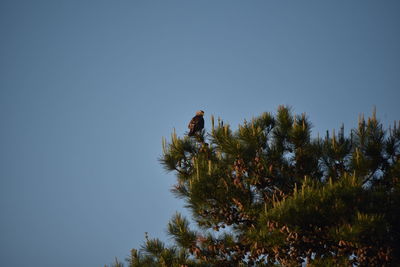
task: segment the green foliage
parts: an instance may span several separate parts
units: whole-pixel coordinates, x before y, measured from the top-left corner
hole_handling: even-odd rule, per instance
[[[174,131],[170,143],[163,139],[163,154],[160,160],[165,169],[176,173],[177,182],[172,191],[177,197],[182,198],[191,212],[196,231],[190,228],[189,221],[177,213],[168,224],[168,233],[174,241],[174,246],[168,247],[158,239],[147,238],[140,250],[133,250],[128,260],[129,266],[297,266],[304,262],[311,266],[390,266],[400,264],[399,228],[400,200],[400,131],[396,124],[385,131],[373,111],[372,117],[366,120],[361,115],[357,128],[350,131],[349,137],[345,135],[344,126],[337,132],[327,133],[324,138],[312,138],[311,131],[312,125],[305,114],[294,116],[288,107],[280,106],[275,115],[267,113],[244,123],[235,131],[220,119],[211,118],[211,129],[210,133],[202,132],[196,136],[179,138]]]
[[[110,266],[111,267],[123,267],[123,263],[121,263],[116,257],[115,260]],[[105,265],[105,267],[108,267],[108,265]]]
[[[196,233],[192,231],[189,230],[189,222],[178,213],[171,219],[171,220],[168,225],[168,234],[172,237],[173,237],[177,245],[183,248],[187,248],[189,249],[195,246],[196,242]]]

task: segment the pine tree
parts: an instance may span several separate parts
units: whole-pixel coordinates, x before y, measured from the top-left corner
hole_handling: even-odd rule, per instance
[[[216,124],[211,118],[211,132],[203,132],[195,137],[179,137],[173,132],[170,143],[163,139],[163,154],[160,160],[165,169],[176,174],[177,182],[172,191],[178,198],[183,199],[191,213],[195,228],[190,228],[188,220],[179,214],[175,214],[168,225],[168,234],[174,239],[174,245],[167,247],[160,240],[147,238],[140,250],[133,250],[128,261],[130,267],[137,266],[300,266],[305,263],[310,266],[400,266],[400,182],[400,130],[396,124],[385,130],[374,114],[366,120],[360,116],[357,128],[350,131],[349,137],[345,135],[344,126],[337,132],[327,133],[324,138],[311,138],[311,124],[305,114],[293,115],[289,107],[280,106],[275,115],[267,113],[243,123],[235,132],[219,118]]]

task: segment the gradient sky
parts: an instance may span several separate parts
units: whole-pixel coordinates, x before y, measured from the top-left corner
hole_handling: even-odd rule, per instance
[[[174,182],[174,175],[165,173],[157,160],[161,153],[161,138],[170,136],[174,127],[181,137],[196,110],[204,110],[208,129],[211,113],[236,127],[239,123],[265,111],[275,112],[279,104],[291,105],[295,113],[306,112],[314,126],[314,134],[339,127],[343,122],[348,129],[355,126],[359,113],[370,114],[375,105],[378,116],[385,125],[400,117],[400,1],[350,1],[204,0],[158,1],[152,0],[108,1],[43,1],[1,0],[0,8],[0,266],[17,267],[31,266],[36,267],[103,266],[113,261],[115,256],[123,260],[132,248],[138,248],[144,239],[144,232],[168,241],[165,231],[168,220],[177,211],[183,211],[183,203],[173,197],[169,190]]]

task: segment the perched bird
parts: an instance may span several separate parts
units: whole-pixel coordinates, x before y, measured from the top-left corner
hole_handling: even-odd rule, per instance
[[[196,116],[193,117],[190,122],[188,126],[189,130],[188,136],[194,136],[196,133],[201,131],[204,127],[204,121],[203,114],[204,116],[204,111],[201,110],[196,112]]]

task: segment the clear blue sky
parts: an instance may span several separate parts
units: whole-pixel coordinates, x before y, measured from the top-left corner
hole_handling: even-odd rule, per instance
[[[313,123],[315,133],[339,127],[342,122],[349,128],[356,124],[358,113],[370,114],[375,105],[379,118],[386,124],[400,118],[400,1],[279,1],[209,0],[153,1],[136,0],[124,1],[39,1],[1,0],[0,5],[0,258],[0,265],[9,267],[104,266],[116,256],[122,259],[144,240],[144,232],[167,241],[165,231],[168,220],[177,211],[182,211],[183,203],[173,198],[169,190],[174,182],[174,176],[164,172],[157,160],[161,153],[161,138],[170,136],[174,126],[180,136],[184,134],[188,122],[199,108],[206,112],[206,128],[211,114],[219,116],[236,127],[242,120],[267,111],[274,112],[279,104],[291,105],[296,113],[306,112]]]

